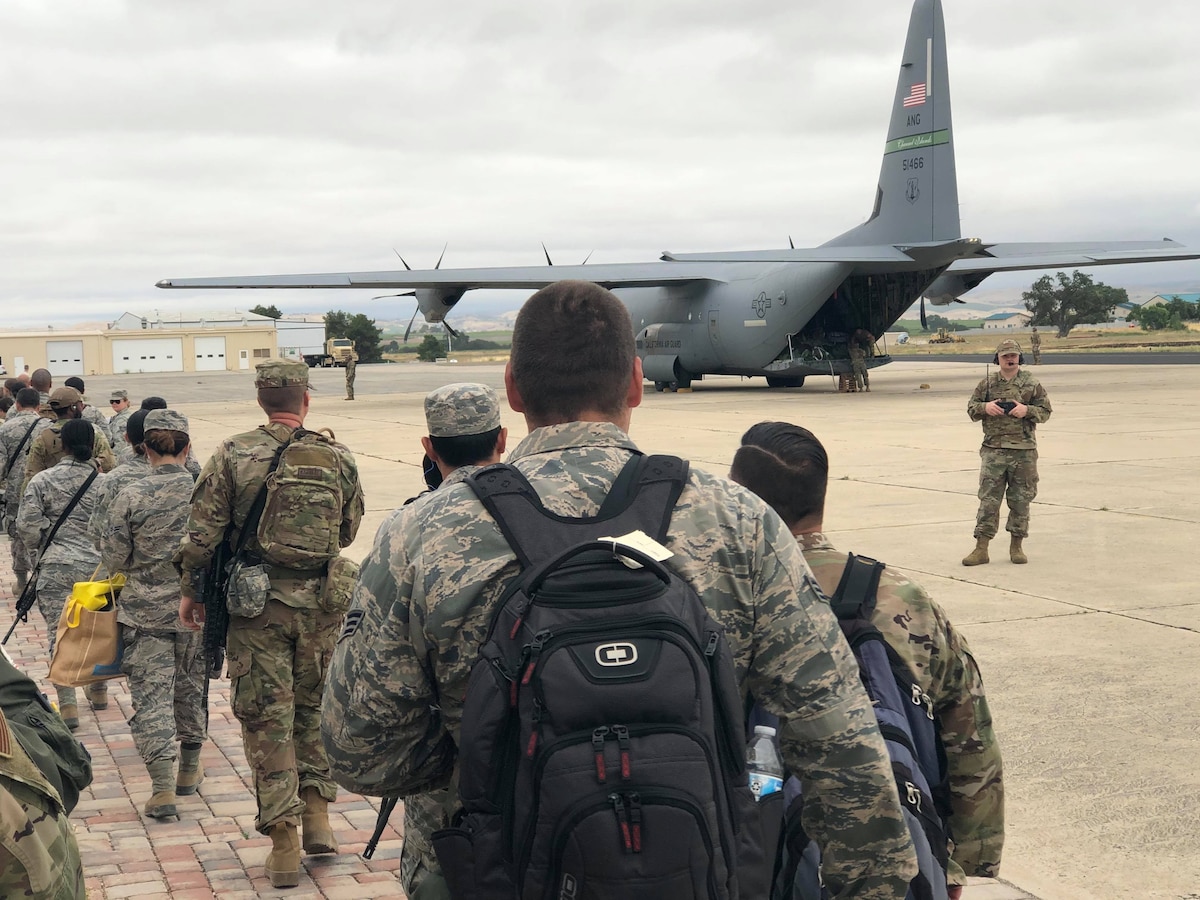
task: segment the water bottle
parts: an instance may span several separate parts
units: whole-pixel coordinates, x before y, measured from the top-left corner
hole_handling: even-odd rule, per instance
[[[783,766],[775,742],[776,729],[769,726],[759,725],[755,727],[747,751],[747,766],[749,778],[749,785],[756,801],[781,790],[783,783]]]

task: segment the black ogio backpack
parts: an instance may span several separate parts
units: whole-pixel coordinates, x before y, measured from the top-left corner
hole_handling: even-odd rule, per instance
[[[737,898],[738,821],[753,804],[746,782],[743,713],[730,651],[722,630],[687,583],[648,555],[600,537],[618,537],[639,530],[661,543],[687,476],[687,464],[675,457],[633,457],[595,517],[572,520],[548,512],[524,477],[508,465],[489,466],[468,481],[508,540],[523,569],[503,597],[470,678],[459,739],[461,804],[455,827],[435,833],[434,846],[454,900],[550,898],[557,900],[673,900]]]
[[[919,870],[908,889],[907,900],[946,900],[948,785],[945,755],[938,733],[931,701],[916,681],[907,663],[899,656],[870,621],[883,564],[869,558],[850,554],[831,605],[856,660],[891,761],[903,813],[916,851]],[[805,833],[801,824],[804,801],[796,778],[789,778],[783,789],[787,800],[784,833],[773,900],[824,900],[830,896],[821,881],[819,848]]]

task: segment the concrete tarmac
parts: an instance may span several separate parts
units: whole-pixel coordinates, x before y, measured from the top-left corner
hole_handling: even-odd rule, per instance
[[[812,429],[828,447],[832,469],[825,524],[835,544],[906,570],[940,601],[969,640],[983,673],[1006,761],[1008,835],[1000,883],[974,882],[966,900],[1154,898],[1200,900],[1200,741],[1200,602],[1195,594],[1200,526],[1200,415],[1200,369],[1188,366],[1059,365],[1040,373],[1056,412],[1039,430],[1040,495],[1034,505],[1025,567],[1008,563],[1006,534],[992,543],[992,564],[965,569],[959,561],[972,548],[981,428],[966,417],[966,402],[983,369],[973,364],[905,361],[872,372],[872,393],[839,394],[831,379],[816,377],[802,389],[768,390],[759,379],[715,378],[698,383],[692,393],[648,394],[633,419],[632,435],[644,451],[680,453],[705,469],[724,475],[742,432],[765,418],[794,421]],[[355,402],[344,401],[342,370],[316,370],[309,428],[329,427],[356,452],[366,489],[367,516],[350,556],[364,557],[385,515],[421,489],[419,439],[424,433],[423,394],[452,381],[481,381],[502,389],[502,366],[414,364],[358,366]],[[196,453],[204,459],[222,437],[260,423],[250,372],[87,378],[89,394],[103,407],[109,388],[125,387],[133,398],[159,393],[191,418]],[[522,418],[505,410],[510,449],[527,433]]]

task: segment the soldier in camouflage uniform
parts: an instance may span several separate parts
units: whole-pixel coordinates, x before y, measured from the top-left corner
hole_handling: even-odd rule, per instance
[[[111,392],[109,401],[113,414],[108,420],[106,431],[111,445],[115,452],[126,444],[124,439],[126,424],[133,411],[130,407],[127,390],[118,389]]]
[[[128,439],[123,430],[120,440],[114,440],[113,449],[118,465],[131,460],[137,455],[136,448],[136,441]],[[147,412],[157,409],[167,409],[168,405],[165,399],[156,396],[152,396],[143,399],[138,410]],[[201,471],[201,465],[195,454],[194,449],[189,445],[187,456],[184,465],[188,472],[192,474],[194,480],[198,478]]]
[[[0,650],[0,781],[0,898],[33,897],[42,900],[86,900],[87,895],[75,830],[68,817],[80,790],[91,782],[91,766],[81,745],[55,742],[66,736],[53,734],[63,726],[46,722],[47,710],[35,684],[11,664],[6,655]],[[65,781],[64,769],[69,770],[72,780]],[[33,724],[34,719],[43,723],[40,728]]]
[[[53,466],[68,456],[60,436],[65,421],[81,419],[83,410],[82,398],[78,391],[70,387],[62,387],[52,391],[48,401],[49,407],[57,418],[50,427],[39,433],[30,450],[25,469],[25,487],[34,475]],[[94,444],[91,455],[102,472],[108,472],[116,467],[116,460],[103,430],[93,426]]]
[[[1031,331],[1030,340],[1032,357],[1032,361],[1034,365],[1040,364],[1041,346],[1041,336],[1036,326],[1034,326]]]
[[[357,355],[353,350],[346,359],[345,370],[346,400],[355,400],[354,385],[356,375]]]
[[[887,756],[849,649],[780,518],[747,490],[693,468],[672,515],[666,546],[675,553],[668,562],[695,590],[726,631],[739,681],[769,710],[785,718],[781,741],[784,762],[798,773],[821,813],[806,823],[826,850],[825,883],[837,898],[901,898],[917,869]],[[404,795],[452,784],[467,679],[500,597],[520,568],[513,552],[468,485],[435,490],[412,511],[381,528],[363,568],[331,666],[322,729],[335,776],[351,790],[374,795]],[[509,405],[524,416],[532,432],[509,457],[552,513],[572,517],[595,514],[635,447],[627,434],[633,408],[641,402],[643,379],[628,312],[612,294],[591,283],[564,281],[541,290],[526,302],[517,319],[506,379]],[[412,859],[428,846],[429,834],[407,834],[402,866],[440,872],[435,858]]]
[[[89,403],[86,395],[84,382],[81,378],[73,376],[64,380],[64,386],[73,388],[80,393],[82,406],[81,418],[92,423],[95,428],[107,438],[109,434],[107,417],[97,408]]]
[[[298,884],[301,851],[296,827],[302,826],[304,850],[310,853],[337,852],[337,843],[329,826],[326,807],[337,795],[318,729],[325,674],[344,609],[322,606],[327,569],[301,570],[270,566],[270,591],[264,612],[253,618],[231,616],[227,649],[233,711],[241,725],[246,756],[254,773],[258,810],[256,829],[272,837],[273,847],[265,866],[274,887]],[[257,400],[268,416],[268,424],[225,440],[207,462],[196,485],[187,529],[174,561],[182,574],[181,621],[197,629],[204,620],[198,585],[219,542],[227,539],[233,547],[278,450],[304,423],[309,407],[309,369],[302,361],[272,360],[256,365]],[[339,478],[344,507],[338,512],[341,547],[352,543],[365,509],[357,468],[350,451],[334,443],[340,461]],[[255,535],[245,544],[250,553],[262,555]]]
[[[133,453],[129,458],[119,462],[116,468],[106,477],[97,494],[89,524],[89,534],[99,550],[110,507],[122,489],[150,474],[152,468],[144,446],[144,423],[149,411],[139,410],[130,416],[122,437],[123,444],[132,447]]]
[[[16,405],[0,428],[0,479],[4,484],[4,510],[5,528],[10,540],[13,570],[17,580],[16,591],[17,595],[24,589],[30,568],[29,551],[16,527],[17,518],[24,481],[25,466],[31,446],[41,430],[50,427],[50,421],[39,414],[39,395],[33,388],[22,388],[17,392]]]
[[[41,553],[36,586],[36,603],[46,623],[50,656],[53,652],[57,626],[64,606],[76,582],[90,581],[100,562],[100,556],[88,535],[88,523],[99,487],[105,476],[100,474],[83,494],[48,546],[42,546],[45,537],[87,479],[97,469],[91,455],[96,431],[90,423],[75,419],[61,425],[61,443],[67,455],[51,468],[36,474],[28,481],[18,513],[17,529],[31,554]],[[60,714],[69,727],[78,728],[78,707],[75,687],[56,686]]]
[[[129,724],[134,741],[152,779],[152,794],[143,811],[151,818],[177,816],[176,794],[193,794],[204,777],[198,760],[207,729],[204,688],[207,673],[200,636],[180,622],[178,615],[179,579],[172,560],[186,526],[194,481],[183,465],[189,443],[187,419],[173,410],[154,410],[145,415],[143,449],[151,467],[149,474],[122,487],[107,511],[100,544],[104,565],[111,572],[124,572],[127,579],[117,612],[124,644],[122,671],[126,674],[134,712]],[[175,776],[176,741],[181,742],[179,777]]]
[[[1000,370],[979,382],[970,399],[967,410],[971,420],[983,422],[984,441],[981,448],[980,501],[975,528],[976,548],[961,561],[965,567],[989,563],[988,545],[998,530],[1000,505],[1006,494],[1009,510],[1006,529],[1010,534],[1010,561],[1018,565],[1029,562],[1021,543],[1028,534],[1030,505],[1036,496],[1038,482],[1036,436],[1036,425],[1048,420],[1052,412],[1050,401],[1039,381],[1020,366],[1024,361],[1019,344],[1011,339],[999,343],[993,362]]]
[[[1001,756],[979,670],[965,637],[952,626],[944,610],[917,584],[889,566],[880,575],[871,622],[908,665],[916,681],[931,700],[946,753],[950,795],[949,832],[953,838],[947,873],[951,900],[956,899],[967,876],[998,877],[1004,834],[1004,797]],[[730,477],[759,495],[778,512],[796,538],[809,567],[826,596],[835,595],[849,554],[836,550],[822,530],[829,461],[820,441],[809,430],[783,422],[762,422],[745,432],[733,462]]]

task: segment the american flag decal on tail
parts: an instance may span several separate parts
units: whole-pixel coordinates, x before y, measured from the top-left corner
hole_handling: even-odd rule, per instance
[[[925,104],[927,94],[926,87],[926,83],[919,83],[911,86],[910,90],[907,96],[903,99],[902,104],[904,108]]]

